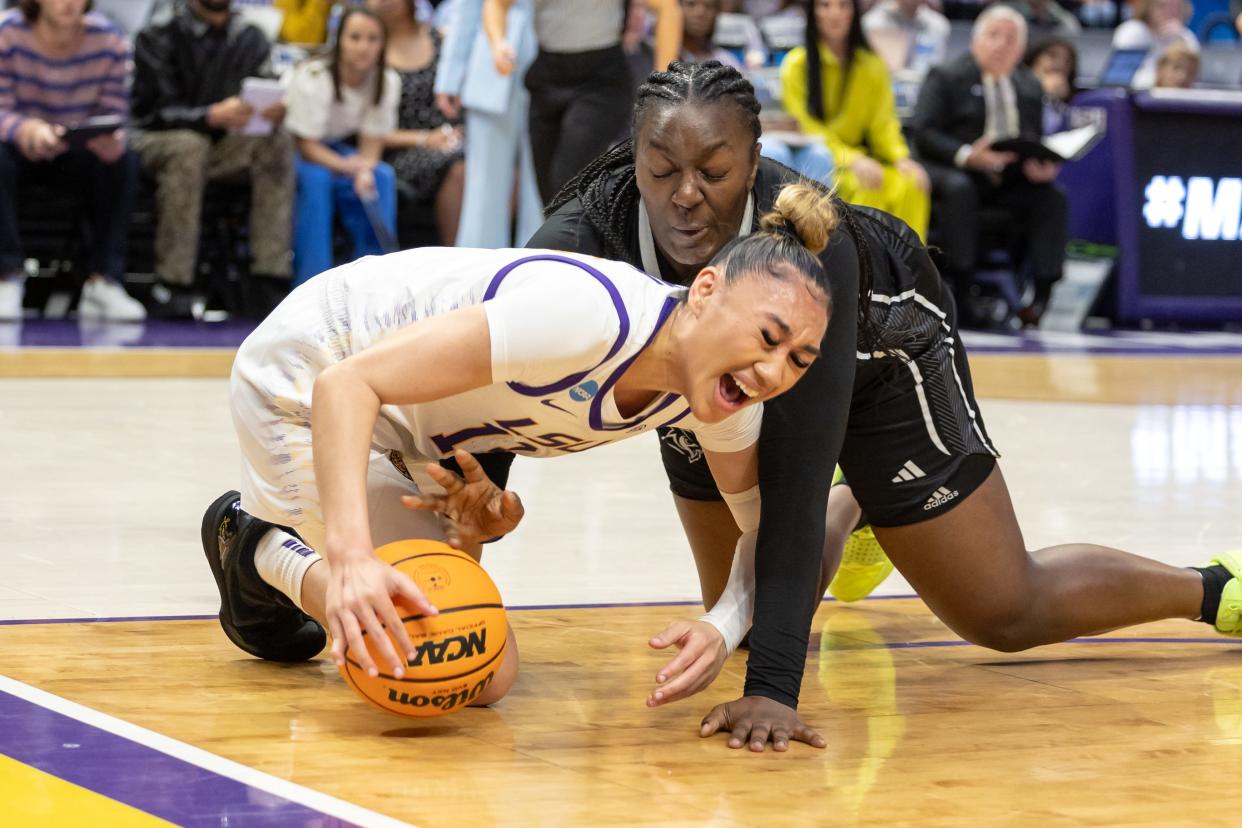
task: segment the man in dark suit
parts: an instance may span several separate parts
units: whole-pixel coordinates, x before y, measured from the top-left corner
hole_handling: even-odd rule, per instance
[[[991,144],[1007,137],[1040,138],[1042,130],[1042,86],[1032,72],[1019,64],[1026,42],[1026,21],[1011,6],[993,5],[977,18],[969,52],[930,70],[921,88],[912,125],[917,149],[931,179],[935,203],[932,216],[939,230],[948,278],[960,297],[971,282],[978,252],[979,206],[998,206],[1013,214],[1013,228],[1035,278],[1035,299],[1018,314],[1027,325],[1038,324],[1054,283],[1062,276],[1067,236],[1067,203],[1063,192],[1053,183],[1061,166],[1031,158],[1021,162],[1014,154],[995,151]]]

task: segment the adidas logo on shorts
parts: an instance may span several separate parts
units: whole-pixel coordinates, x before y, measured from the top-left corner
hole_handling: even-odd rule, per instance
[[[928,499],[923,508],[926,511],[934,509],[942,506],[959,496],[959,492],[955,490],[951,491],[941,485]]]
[[[908,460],[897,474],[891,481],[893,483],[909,482],[921,478],[926,477],[926,473],[912,461]]]

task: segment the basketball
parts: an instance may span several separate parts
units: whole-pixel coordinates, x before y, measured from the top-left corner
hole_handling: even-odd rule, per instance
[[[380,672],[371,678],[346,647],[341,673],[347,683],[367,701],[386,711],[420,719],[444,715],[465,707],[488,687],[500,665],[507,642],[506,614],[497,587],[484,569],[468,555],[436,540],[404,540],[384,545],[375,551],[379,557],[410,577],[441,613],[431,618],[412,612],[398,600],[397,607],[415,652],[402,679],[395,678],[388,670],[379,650],[368,642],[369,652]]]

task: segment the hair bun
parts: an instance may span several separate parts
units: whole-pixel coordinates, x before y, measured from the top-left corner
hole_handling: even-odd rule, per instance
[[[760,227],[765,231],[790,234],[812,252],[818,254],[825,249],[832,233],[839,221],[839,215],[831,194],[807,184],[796,183],[784,186],[780,191],[770,212],[760,218]]]

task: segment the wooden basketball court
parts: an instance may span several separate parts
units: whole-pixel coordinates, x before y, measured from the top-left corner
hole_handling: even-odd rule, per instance
[[[547,825],[1222,825],[1241,801],[1229,774],[1242,758],[1242,647],[1199,623],[1168,621],[1008,656],[965,644],[939,623],[896,575],[870,600],[852,606],[826,601],[816,617],[799,709],[829,739],[826,751],[795,744],[783,755],[728,750],[723,737],[699,739],[697,723],[713,704],[737,697],[746,654],[735,655],[714,687],[689,701],[651,711],[642,704],[666,655],[648,650],[646,640],[672,618],[696,615],[697,582],[650,439],[553,462],[518,461],[512,483],[529,509],[523,527],[483,557],[505,596],[523,654],[522,676],[503,703],[420,723],[386,715],[354,697],[327,660],[293,666],[260,663],[232,647],[212,617],[218,600],[196,537],[203,507],[235,479],[237,462],[224,393],[228,351],[0,349],[0,541],[6,573],[0,597],[0,822],[16,825],[331,825],[504,826]],[[1217,551],[1242,546],[1242,355],[982,353],[971,356],[976,385],[1030,547],[1075,540],[1103,542],[1176,564],[1200,564]]]

